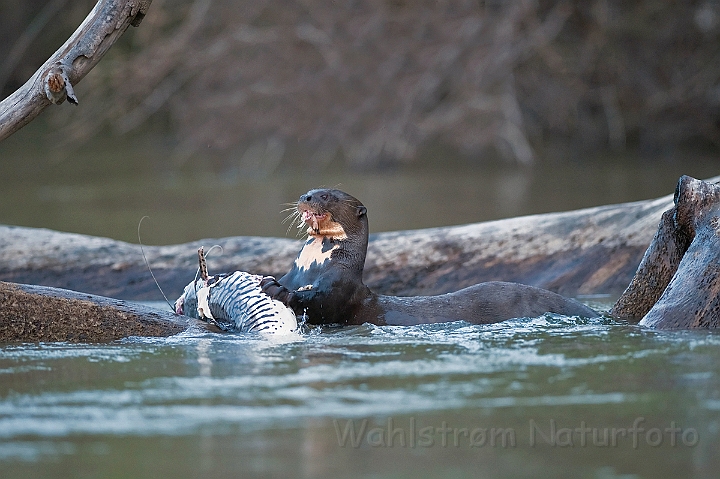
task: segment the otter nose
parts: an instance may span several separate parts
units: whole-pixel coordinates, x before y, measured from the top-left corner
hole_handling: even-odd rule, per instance
[[[311,201],[312,197],[312,195],[310,194],[303,194],[305,195],[301,195],[300,200],[302,202],[307,202]]]

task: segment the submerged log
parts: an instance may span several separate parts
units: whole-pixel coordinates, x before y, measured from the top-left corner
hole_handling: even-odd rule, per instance
[[[674,206],[664,213],[656,234],[630,284],[613,308],[613,315],[630,320],[639,321],[641,325],[662,329],[695,328],[720,328],[720,185],[684,176],[679,180],[674,197]]]
[[[55,288],[0,282],[0,344],[11,342],[60,341],[73,342],[105,342],[132,336],[168,336],[179,333],[194,324],[204,329],[209,329],[208,325],[187,317],[123,301]]]

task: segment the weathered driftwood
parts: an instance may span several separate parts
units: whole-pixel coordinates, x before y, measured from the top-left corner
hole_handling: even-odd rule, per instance
[[[0,280],[57,287],[129,300],[163,300],[144,262],[138,245],[108,239],[41,229],[0,226]],[[147,257],[160,284],[169,298],[174,299],[180,295],[184,286],[194,278],[197,268],[197,250],[200,245],[209,246],[220,243],[224,249],[223,255],[216,252],[208,257],[209,267],[216,272],[240,270],[261,274],[272,272],[279,273],[288,267],[300,247],[298,241],[274,238],[234,237],[223,239],[210,239],[187,244],[168,246],[145,246]]]
[[[656,234],[630,284],[611,311],[615,316],[637,321],[642,325],[663,329],[684,328],[720,328],[720,185],[698,180],[684,175],[679,180],[674,197],[674,206],[663,214]]]
[[[35,73],[24,85],[0,103],[0,140],[4,139],[30,122],[52,103],[59,104],[67,99],[74,104],[78,103],[73,88],[98,62],[130,25],[138,26],[153,0],[100,0],[74,33]]]
[[[179,333],[194,324],[205,329],[210,329],[210,325],[182,316],[119,300],[54,288],[0,282],[0,343],[15,342],[54,341],[83,342],[106,342],[130,336],[168,336]]]
[[[366,283],[379,293],[403,295],[444,293],[479,282],[493,280],[515,281],[546,288],[568,296],[591,294],[608,294],[619,296],[631,279],[654,233],[663,211],[672,206],[672,196],[660,199],[557,213],[522,217],[461,226],[375,234],[371,238],[365,272]],[[128,299],[162,299],[143,261],[139,246],[108,239],[38,229],[0,226],[0,280],[53,286]],[[209,267],[214,271],[243,271],[279,277],[286,272],[301,246],[301,241],[275,238],[234,237],[222,239],[211,239],[180,245],[145,247],[147,257],[160,283],[170,299],[179,296],[185,284],[193,278],[197,269],[196,252],[199,246],[223,245],[224,253],[208,257]]]
[[[371,244],[366,271],[366,282],[374,289],[392,294],[439,294],[480,282],[494,280],[513,281],[545,288],[570,297],[601,294],[619,295],[631,277],[650,239],[661,213],[671,202],[670,196],[656,200],[599,207],[568,212],[522,217],[456,227],[381,234]]]

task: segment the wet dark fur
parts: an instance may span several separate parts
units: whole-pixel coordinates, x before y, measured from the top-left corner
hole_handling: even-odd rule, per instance
[[[362,281],[364,264],[368,245],[368,227],[367,210],[357,199],[341,191],[333,189],[311,190],[301,197],[297,205],[298,215],[304,211],[327,215],[325,230],[335,232],[326,236],[323,226],[308,229],[309,238],[291,270],[280,279],[266,278],[263,282],[265,292],[288,305],[299,315],[306,313],[310,324],[361,324],[366,322],[381,325],[409,325],[463,320],[472,323],[492,323],[518,317],[535,317],[547,312],[573,316],[594,317],[598,315],[595,311],[575,301],[546,290],[516,283],[496,282],[481,283],[452,293],[434,296],[396,297],[374,294]],[[307,257],[318,257],[318,261],[308,264]],[[337,235],[337,224],[341,225],[344,234]],[[297,266],[302,256],[307,267]],[[308,256],[309,249],[302,253],[307,248],[313,248],[314,256]]]

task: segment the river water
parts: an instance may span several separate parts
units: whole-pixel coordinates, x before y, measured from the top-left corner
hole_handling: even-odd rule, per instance
[[[38,344],[0,345],[0,474],[1,478],[136,477],[306,477],[310,478],[525,477],[611,478],[718,477],[720,462],[720,335],[704,331],[658,332],[606,318],[591,320],[545,315],[480,326],[457,323],[411,327],[359,327],[318,330],[272,340],[249,335],[210,334],[192,330],[166,339],[133,338],[109,344]],[[532,167],[440,168],[350,174],[339,171],[280,171],[261,176],[240,174],[229,164],[202,162],[178,164],[156,144],[119,144],[66,153],[38,144],[37,122],[0,144],[0,223],[44,227],[135,241],[140,217],[150,215],[142,230],[146,244],[165,244],[232,235],[286,235],[280,209],[310,187],[340,186],[367,204],[372,232],[438,226],[658,197],[672,192],[680,173],[704,178],[720,174],[716,158],[696,158],[683,162],[601,161]],[[601,309],[609,309],[612,300],[602,298]]]
[[[106,345],[42,343],[0,347],[0,466],[3,478],[54,477],[297,477],[320,478],[487,477],[608,478],[717,477],[720,461],[720,335],[704,331],[657,332],[607,318],[589,320],[549,315],[489,325],[456,323],[410,327],[365,326],[309,331],[295,336],[267,339],[251,335],[187,332],[165,339],[132,338]]]

